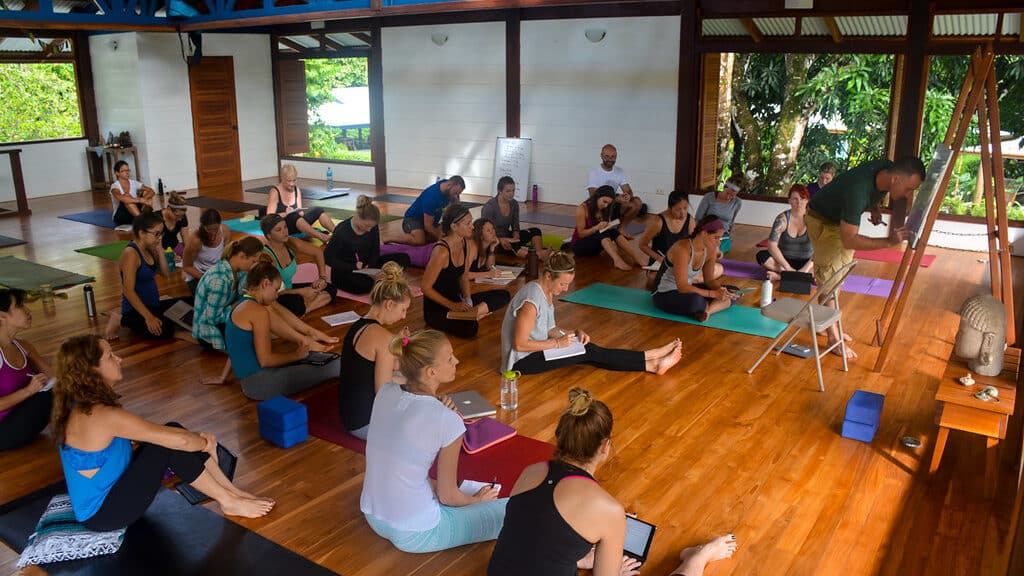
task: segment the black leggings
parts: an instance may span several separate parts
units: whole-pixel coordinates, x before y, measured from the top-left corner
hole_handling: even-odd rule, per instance
[[[447,318],[447,310],[439,305],[431,306],[426,304],[427,300],[424,296],[425,307],[424,312],[424,319],[427,326],[457,337],[466,338],[476,337],[480,323],[472,320],[455,320]],[[472,293],[472,299],[474,305],[486,303],[490,312],[492,313],[508,305],[511,299],[511,294],[506,290],[501,289]]]
[[[695,317],[706,311],[708,305],[713,299],[702,296],[696,293],[682,293],[675,290],[663,292],[657,292],[653,294],[653,302],[656,307],[668,313],[691,317]],[[708,289],[704,283],[693,285],[702,289]],[[732,290],[739,290],[735,286],[725,285]]]
[[[549,361],[545,359],[543,352],[534,352],[519,360],[513,365],[513,369],[525,374],[536,374],[566,366],[584,364],[615,371],[646,371],[646,365],[645,354],[641,351],[637,351],[617,349],[606,349],[588,342],[585,354],[564,358]]]
[[[296,317],[301,319],[307,311],[305,300],[301,294],[290,293],[278,295],[277,302],[292,313]],[[337,288],[328,282],[323,291],[331,296],[331,300],[328,304],[333,304],[337,297]],[[291,288],[296,289],[310,287],[313,283],[294,283]]]
[[[374,285],[375,279],[365,274],[357,273],[341,267],[332,268],[331,275],[331,283],[339,289],[352,294],[368,294]],[[372,268],[381,268],[386,263],[392,261],[404,268],[410,267],[411,261],[408,254],[399,253],[380,256],[375,262],[366,265]]]
[[[130,225],[132,224],[135,216],[129,211],[124,203],[119,203],[118,207],[113,215],[113,220],[115,224],[119,226]]]
[[[49,423],[52,408],[53,396],[52,391],[42,391],[34,394],[14,407],[0,422],[0,451],[10,450],[22,447],[32,442]]]
[[[614,242],[620,234],[617,227],[612,229],[590,235],[586,237],[578,238],[573,245],[573,251],[576,256],[586,257],[598,255],[602,252],[603,248],[601,244],[604,238],[609,238]]]
[[[143,515],[150,505],[161,487],[165,472],[170,468],[182,481],[192,483],[204,472],[209,454],[203,451],[195,452],[180,451],[142,442],[134,452],[129,466],[111,488],[98,511],[82,523],[89,529],[95,531],[110,531],[131,525]],[[170,422],[165,425],[182,428],[177,422]]]
[[[319,218],[324,212],[323,207],[314,207],[307,209],[297,210],[287,214],[284,217],[290,235],[303,233],[298,229],[298,219],[302,219],[312,226],[317,222]]]
[[[178,325],[163,315],[164,312],[175,304],[180,300],[184,300],[191,304],[192,298],[185,299],[174,298],[160,301],[157,306],[148,309],[155,316],[160,319],[162,324],[160,335],[153,335],[149,331],[144,317],[133,309],[123,314],[121,321],[121,326],[128,328],[138,335],[151,339],[171,339],[174,335],[175,329]]]
[[[539,228],[533,227],[535,228],[521,229],[519,233],[519,241],[512,244],[511,250],[506,250],[499,244],[495,251],[501,254],[515,254],[519,248],[524,247],[528,248],[532,246],[532,239],[535,237],[542,237],[542,232]]]

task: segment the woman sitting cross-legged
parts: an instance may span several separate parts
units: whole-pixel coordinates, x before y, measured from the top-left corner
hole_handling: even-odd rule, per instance
[[[116,179],[111,185],[110,192],[113,208],[112,219],[118,226],[124,226],[132,224],[133,219],[146,209],[152,209],[152,200],[156,193],[153,189],[139,181],[131,179],[131,170],[127,162],[123,160],[118,160],[113,167]]]
[[[0,451],[19,448],[32,442],[49,423],[53,398],[51,390],[43,390],[49,380],[51,371],[47,363],[31,344],[26,341],[15,339],[16,334],[31,327],[33,316],[25,304],[23,291],[3,288],[0,292]]]
[[[629,242],[627,238],[621,234],[618,226],[610,227],[610,206],[615,202],[615,192],[611,186],[600,186],[592,196],[578,206],[575,211],[576,227],[571,240],[573,252],[578,256],[584,257],[595,256],[603,250],[611,257],[616,268],[623,270],[632,270],[632,265],[624,260],[623,256],[629,257],[633,262],[646,264],[650,259]]]
[[[773,281],[779,281],[781,272],[794,271],[813,273],[813,249],[804,220],[810,195],[806,187],[798,183],[790,187],[789,198],[791,209],[779,214],[774,223],[768,241],[768,248],[757,253],[754,258],[767,270],[768,278]]]
[[[428,326],[459,337],[471,338],[477,334],[479,325],[477,319],[448,319],[447,312],[474,312],[477,318],[506,306],[511,297],[508,291],[501,289],[472,293],[467,273],[477,257],[476,244],[468,241],[473,231],[472,217],[468,209],[460,204],[452,204],[445,209],[441,220],[442,238],[435,244],[423,276],[423,314],[425,322]]]
[[[406,254],[393,254],[381,256],[380,251],[381,243],[379,225],[381,218],[380,210],[368,196],[360,195],[357,201],[356,214],[350,218],[339,223],[324,251],[324,260],[331,269],[331,283],[339,289],[354,294],[368,294],[374,285],[373,277],[357,271],[367,268],[381,268],[386,262],[396,262],[402,269],[410,266],[410,257]]]
[[[164,207],[160,211],[165,227],[165,232],[161,239],[161,246],[165,252],[168,248],[178,257],[182,256],[189,236],[187,213],[187,207],[183,196],[177,192],[170,192]]]
[[[583,389],[576,387],[569,392],[569,408],[560,416],[556,430],[557,448],[554,460],[534,464],[525,468],[512,489],[503,525],[488,566],[487,576],[516,576],[530,574],[550,576],[575,576],[579,569],[592,569],[594,576],[638,575],[639,562],[622,554],[627,530],[625,510],[621,504],[598,484],[594,477],[597,470],[611,456],[613,417],[607,406]],[[701,546],[684,550],[680,566],[672,571],[672,575],[699,576],[710,561],[731,557],[737,546],[733,535],[724,535]]]
[[[644,371],[662,374],[681,360],[681,344],[678,338],[661,347],[645,351],[638,351],[602,348],[591,342],[589,336],[581,330],[569,331],[558,328],[555,322],[553,299],[567,291],[574,278],[575,263],[571,255],[556,251],[545,261],[543,273],[539,279],[528,283],[518,292],[506,311],[502,326],[501,338],[504,370],[517,370],[524,374],[534,374],[569,365],[586,364],[611,370],[628,371]],[[578,340],[585,347],[586,353],[553,360],[546,360],[543,350],[567,347]]]
[[[533,247],[542,261],[552,252],[543,246],[541,229],[536,228],[520,229],[519,204],[515,197],[516,184],[510,176],[502,176],[497,182],[497,194],[485,203],[481,211],[481,217],[488,220],[493,224],[499,241],[496,250],[503,254],[514,254],[521,258],[525,257],[529,247]]]
[[[338,357],[321,366],[299,363],[306,358],[313,347],[306,341],[299,343],[292,352],[274,352],[271,341],[272,335],[280,328],[269,308],[276,299],[281,285],[281,277],[275,265],[265,261],[258,261],[248,272],[246,278],[246,292],[228,316],[225,332],[227,350],[235,375],[240,381],[243,394],[252,400],[263,400],[277,396],[295,394],[337,376],[340,369]]]
[[[344,340],[340,361],[339,396],[339,407],[341,418],[350,434],[362,439],[366,439],[375,396],[386,383],[394,381],[397,362],[388,347],[395,336],[385,327],[405,319],[413,296],[400,266],[392,261],[384,264],[370,293],[371,306],[369,311],[350,328]],[[408,329],[404,328],[401,335],[408,338]]]
[[[169,267],[161,247],[161,239],[165,231],[162,215],[148,211],[135,217],[132,224],[134,238],[125,248],[119,260],[120,275],[122,288],[122,302],[120,316],[113,313],[107,327],[107,335],[116,335],[116,320],[120,318],[120,325],[128,328],[138,335],[156,339],[167,339],[173,337],[176,324],[162,314],[180,300],[176,298],[161,300],[156,275],[170,276]]]
[[[689,205],[687,193],[673,190],[668,197],[668,209],[658,214],[658,219],[650,219],[639,242],[639,248],[653,261],[662,262],[670,248],[680,239],[688,237],[694,224],[688,211]]]
[[[669,313],[692,317],[703,323],[710,315],[730,307],[733,301],[738,297],[734,291],[717,281],[723,270],[717,262],[718,249],[724,233],[724,226],[717,216],[710,215],[701,219],[689,237],[678,241],[668,252],[657,277],[653,300],[656,307]]]
[[[270,214],[261,219],[261,227],[266,239],[265,249],[272,257],[282,280],[284,288],[278,302],[300,319],[307,313],[334,302],[337,290],[328,283],[325,267],[324,252],[306,241],[289,236],[287,226],[282,217],[276,214]],[[307,284],[295,284],[291,281],[298,267],[296,254],[302,254],[314,260],[320,276],[315,282]]]
[[[496,251],[500,244],[493,224],[487,218],[479,218],[473,222],[471,242],[475,247],[476,258],[472,260],[466,276],[471,280],[479,278],[496,278],[495,261]]]
[[[440,387],[455,380],[458,361],[444,333],[433,330],[423,330],[391,340],[390,351],[398,360],[407,384],[388,383],[381,388],[373,404],[366,447],[366,468],[360,507],[372,529],[404,552],[432,552],[496,538],[503,522],[506,499],[497,499],[498,490],[492,486],[485,486],[472,496],[462,493],[457,484],[459,455],[466,426],[449,399],[443,402],[437,396]],[[438,479],[433,483],[427,473],[436,459]]]
[[[325,243],[329,241],[330,235],[335,229],[335,225],[323,208],[315,207],[308,209],[303,208],[301,191],[297,184],[297,170],[293,164],[283,164],[280,170],[280,182],[270,188],[266,215],[277,214],[282,216],[286,222],[288,233],[292,235],[299,234],[305,234],[310,237],[316,238]],[[312,226],[319,222],[329,233],[320,232]]]
[[[162,427],[122,409],[114,387],[122,379],[121,359],[114,354],[108,342],[94,335],[71,337],[62,344],[57,357],[57,382],[54,388],[53,429],[75,518],[93,531],[110,531],[130,525],[143,515],[161,488],[165,473],[169,468],[182,480],[191,484],[218,502],[224,514],[252,518],[266,515],[274,507],[274,500],[255,496],[236,487],[221,472],[216,460],[217,442],[211,434],[189,432],[174,422]]]
[[[216,209],[208,208],[201,213],[200,220],[200,225],[195,234],[190,234],[186,241],[183,256],[182,266],[187,284],[191,292],[195,294],[200,278],[220,261],[226,245],[230,240],[231,236],[231,230],[222,223],[222,216]]]

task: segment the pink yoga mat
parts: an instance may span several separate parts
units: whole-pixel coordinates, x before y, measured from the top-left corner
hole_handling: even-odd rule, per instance
[[[293,283],[312,283],[320,277],[315,263],[308,263],[299,264],[293,277]],[[370,303],[369,294],[359,295],[349,293],[340,289],[336,291],[338,297],[366,304]],[[422,291],[419,287],[410,285],[410,289],[414,298],[422,295]],[[329,278],[332,270],[326,265],[325,271]]]
[[[899,263],[902,259],[904,253],[902,250],[888,249],[882,249],[884,250],[864,251],[859,250],[855,252],[854,257],[856,259],[895,263]],[[936,260],[936,255],[925,255],[922,257],[921,264],[922,267],[929,267]]]

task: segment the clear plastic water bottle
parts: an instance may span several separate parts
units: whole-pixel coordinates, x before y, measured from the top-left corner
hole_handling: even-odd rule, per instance
[[[517,410],[518,406],[518,394],[517,379],[522,374],[518,371],[509,370],[502,373],[501,397],[500,400],[501,409],[511,411]]]
[[[328,166],[326,173],[326,188],[329,193],[334,187],[333,171],[331,166]]]
[[[771,304],[773,300],[772,291],[773,293],[773,286],[770,280],[766,279],[762,282],[760,304],[761,308]]]

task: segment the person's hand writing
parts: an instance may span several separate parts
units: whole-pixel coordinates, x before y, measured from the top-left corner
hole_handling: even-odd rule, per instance
[[[473,497],[476,502],[482,502],[494,500],[498,498],[499,491],[495,486],[488,485],[481,488]]]
[[[30,392],[34,394],[42,390],[48,381],[50,377],[46,374],[34,374],[26,388]]]
[[[357,261],[356,264],[355,268],[356,270],[360,270],[364,268],[362,261]]]
[[[869,222],[874,225],[878,225],[882,224],[881,208],[877,205],[871,207],[869,211]]]
[[[461,312],[471,310],[473,307],[469,304],[465,302],[459,301],[461,302],[454,302],[450,307],[449,305],[449,310],[454,311]]]
[[[555,339],[557,349],[558,348],[565,348],[571,345],[576,339],[576,335],[571,333],[567,334],[563,333],[561,336]]]

